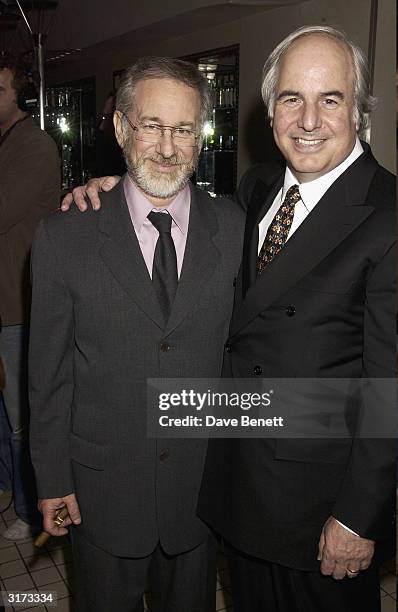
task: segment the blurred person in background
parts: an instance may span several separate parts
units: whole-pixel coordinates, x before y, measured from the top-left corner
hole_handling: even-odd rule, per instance
[[[41,523],[38,511],[34,476],[29,454],[28,439],[29,412],[27,388],[27,327],[30,303],[29,257],[33,235],[39,220],[58,206],[60,191],[60,171],[57,147],[52,138],[38,127],[29,113],[29,102],[38,95],[28,69],[12,58],[0,58],[0,315],[2,322],[2,330],[0,334],[0,354],[4,365],[5,383],[3,393],[5,408],[11,428],[11,444],[13,468],[13,479],[12,488],[17,519],[2,534],[4,538],[17,541],[28,537],[39,528]]]
[[[95,159],[95,171],[98,176],[107,175],[123,175],[126,171],[126,167],[122,151],[116,139],[113,121],[113,117],[115,109],[115,103],[116,95],[112,90],[109,94],[104,104],[96,132]]]
[[[3,363],[0,356],[0,498],[5,491],[11,490],[12,486],[12,464],[10,442],[10,429],[5,409],[2,392],[5,386],[5,376]],[[5,509],[4,504],[0,503],[1,510]]]

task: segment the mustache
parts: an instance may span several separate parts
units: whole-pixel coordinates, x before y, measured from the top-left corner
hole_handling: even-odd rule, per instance
[[[176,154],[170,157],[165,157],[160,154],[152,154],[148,156],[146,156],[142,159],[145,161],[150,160],[156,163],[159,163],[165,166],[186,166],[188,162],[186,159]]]
[[[144,163],[148,160],[167,166],[171,166],[185,168],[191,167],[196,164],[197,159],[195,150],[193,149],[191,158],[186,157],[177,151],[172,155],[168,157],[164,157],[160,151],[145,151],[138,154],[135,163]],[[123,155],[126,162],[130,163],[132,147],[132,141],[130,137],[126,139],[126,140],[122,149]]]

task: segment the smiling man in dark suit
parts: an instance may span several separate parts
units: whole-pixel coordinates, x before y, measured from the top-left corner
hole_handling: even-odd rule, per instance
[[[286,169],[280,173],[263,166],[250,169],[241,182],[238,195],[247,212],[242,269],[238,279],[234,310],[225,355],[224,375],[228,377],[313,378],[391,378],[395,377],[394,292],[395,177],[377,164],[368,146],[357,137],[364,130],[373,102],[369,94],[366,66],[362,53],[341,32],[324,26],[303,27],[283,40],[271,54],[264,67],[262,93],[271,120],[275,141],[286,160]],[[198,512],[230,545],[233,595],[236,612],[377,612],[380,608],[377,558],[392,531],[395,445],[391,439],[342,439],[214,440],[210,442]]]
[[[215,200],[189,183],[200,150],[202,129],[209,107],[209,93],[206,81],[192,64],[168,58],[142,58],[128,70],[118,91],[114,121],[117,139],[124,152],[128,172],[116,188],[102,197],[104,205],[99,212],[54,214],[40,224],[33,250],[33,291],[30,347],[31,447],[45,529],[53,535],[62,535],[73,520],[72,547],[78,612],[141,611],[146,577],[150,577],[153,612],[213,612],[215,608],[215,545],[207,527],[197,518],[196,509],[206,450],[206,440],[156,440],[147,437],[146,378],[219,377],[233,301],[234,281],[240,262],[243,214],[237,205],[227,200]],[[70,516],[61,527],[53,527],[56,509],[66,505]]]

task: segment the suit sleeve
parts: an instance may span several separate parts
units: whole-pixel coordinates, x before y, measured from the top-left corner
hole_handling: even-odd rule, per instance
[[[74,491],[69,453],[69,436],[73,390],[73,360],[74,334],[73,301],[62,277],[55,250],[47,233],[45,222],[41,221],[37,230],[33,246],[31,263],[32,271],[32,300],[29,353],[29,389],[31,413],[30,438],[32,460],[36,474],[39,498],[49,498],[64,496]]]
[[[374,268],[367,284],[364,325],[363,377],[370,380],[370,385],[381,389],[380,402],[376,402],[370,397],[368,406],[363,402],[365,413],[366,430],[359,431],[353,442],[351,458],[333,513],[334,517],[363,537],[375,540],[388,538],[391,533],[394,516],[395,483],[397,444],[392,432],[390,438],[370,437],[373,418],[376,430],[381,423],[396,422],[396,404],[395,393],[390,392],[387,379],[394,384],[396,375],[395,356],[395,296],[394,283],[396,260],[396,250],[394,245],[386,253],[382,259]]]
[[[15,160],[9,166],[6,173],[0,177],[0,233],[6,233],[15,225],[25,218],[28,213],[34,208],[41,212],[40,217],[43,217],[59,206],[60,186],[60,170],[58,153],[55,143],[49,140],[50,136],[45,138],[37,138],[24,144]]]

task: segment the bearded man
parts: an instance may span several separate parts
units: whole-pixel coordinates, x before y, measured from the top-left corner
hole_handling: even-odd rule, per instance
[[[206,450],[206,440],[157,440],[146,437],[146,379],[164,377],[217,377],[221,371],[224,342],[227,337],[236,276],[240,260],[243,215],[237,205],[227,200],[215,200],[189,183],[202,144],[202,127],[210,105],[206,81],[192,64],[169,58],[143,58],[127,70],[118,92],[114,119],[116,135],[126,160],[127,174],[113,190],[103,194],[101,210],[81,216],[77,210],[50,215],[39,227],[33,250],[33,294],[30,349],[31,403],[31,447],[45,529],[53,535],[63,535],[70,524],[76,581],[77,611],[142,610],[142,597],[149,574],[153,612],[209,612],[215,609],[215,555],[213,541],[206,526],[195,515]],[[66,504],[69,514],[62,527],[53,527],[56,510]]]

